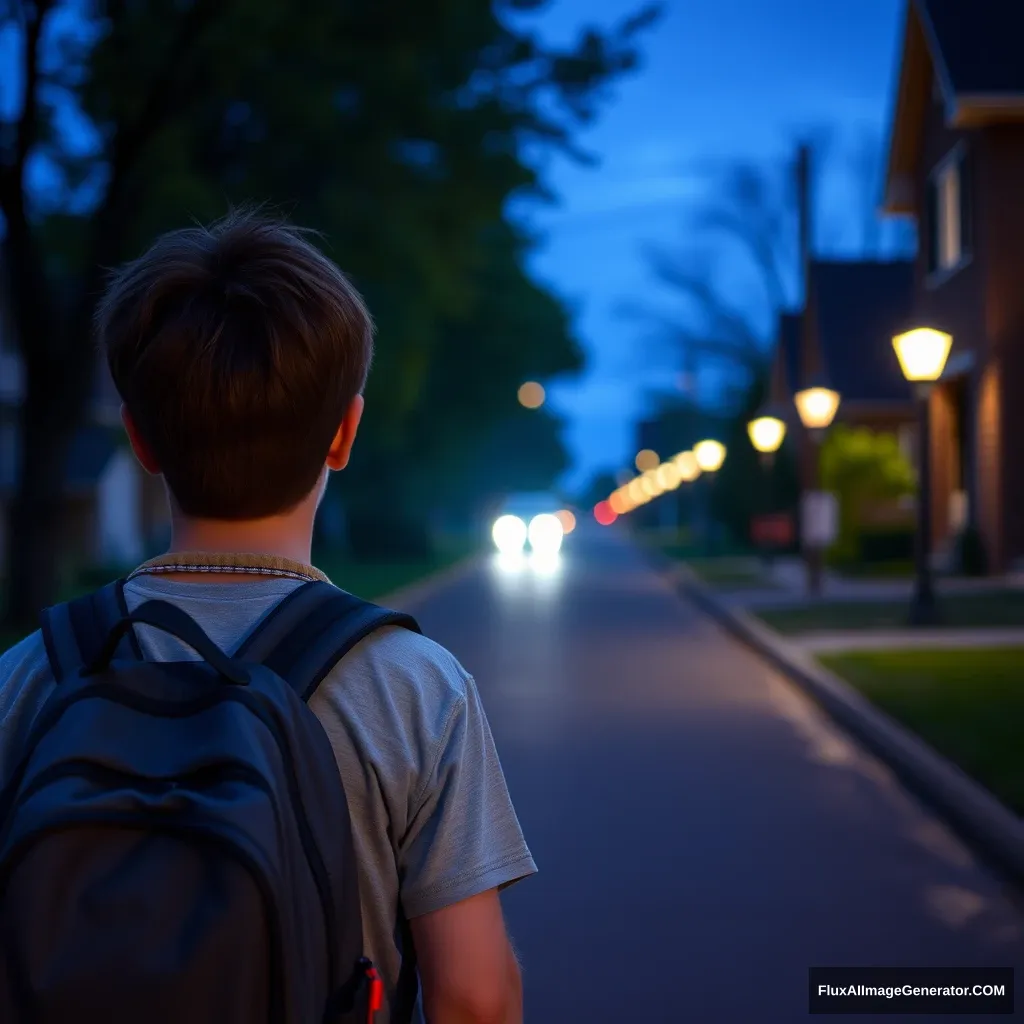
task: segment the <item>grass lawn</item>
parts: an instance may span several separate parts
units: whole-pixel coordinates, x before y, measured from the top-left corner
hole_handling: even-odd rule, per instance
[[[1018,814],[1024,814],[1024,746],[1021,742],[1021,724],[1024,720],[1024,647],[1010,648],[865,652],[825,656],[818,659],[858,688],[871,701],[915,732],[988,788]]]
[[[905,601],[841,601],[774,609],[761,609],[756,612],[769,626],[782,633],[793,634],[819,631],[903,629],[908,625],[909,599]],[[1024,591],[1003,589],[985,592],[949,595],[939,598],[943,626],[949,628],[1024,627]]]
[[[724,558],[687,558],[684,563],[704,582],[716,588],[766,587],[772,586],[771,580],[765,575],[763,566],[758,560],[751,558]]]

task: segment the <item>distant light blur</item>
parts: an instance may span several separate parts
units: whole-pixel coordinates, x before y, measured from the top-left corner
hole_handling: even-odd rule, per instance
[[[612,508],[608,501],[601,501],[593,508],[594,516],[599,525],[606,526],[611,525],[618,518],[617,514]]]
[[[645,472],[656,469],[660,462],[660,458],[658,454],[650,449],[644,449],[638,453],[635,460],[635,464],[638,471]]]
[[[626,494],[621,489],[616,491],[609,497],[608,501],[611,508],[617,515],[623,514],[628,510],[630,502]]]
[[[677,466],[672,462],[665,462],[657,469],[657,480],[664,490],[669,491],[678,488],[681,482],[681,474]]]
[[[708,439],[697,444],[694,449],[694,455],[698,465],[703,472],[713,473],[720,469],[726,456],[726,447],[716,440]]]
[[[563,509],[555,513],[561,523],[564,534],[568,535],[576,528],[576,518],[572,511],[568,509]]]
[[[555,553],[560,549],[563,538],[563,530],[562,523],[556,515],[544,513],[533,517],[528,527],[528,536],[531,548],[534,552],[548,554]]]
[[[518,391],[518,399],[521,405],[529,409],[535,409],[540,407],[544,404],[546,396],[545,390],[541,384],[533,381],[529,381],[521,385]]]
[[[523,520],[513,515],[503,515],[495,522],[492,529],[492,538],[499,552],[503,554],[513,555],[523,551],[528,535],[527,527]]]
[[[658,466],[644,474],[644,479],[648,481],[649,485],[647,492],[653,497],[657,497],[664,493],[665,489],[660,481],[658,471]]]
[[[696,457],[693,451],[689,450],[677,455],[673,461],[680,473],[681,482],[688,483],[695,481],[701,474],[701,470]]]

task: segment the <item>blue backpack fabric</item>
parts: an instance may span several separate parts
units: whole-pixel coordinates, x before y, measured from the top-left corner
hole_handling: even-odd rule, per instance
[[[381,1002],[381,983],[363,950],[357,867],[345,792],[331,744],[307,702],[323,679],[355,644],[385,624],[420,631],[414,618],[364,602],[324,582],[305,583],[280,602],[231,658],[216,646],[192,618],[170,602],[148,601],[128,615],[121,582],[43,613],[43,635],[56,686],[30,728],[0,799],[0,1020],[7,1024],[345,1024],[370,1021]],[[201,656],[202,661],[150,662],[143,658],[133,630],[140,623],[174,634]],[[394,1020],[407,1019],[415,1002],[415,970],[411,958],[402,978]]]

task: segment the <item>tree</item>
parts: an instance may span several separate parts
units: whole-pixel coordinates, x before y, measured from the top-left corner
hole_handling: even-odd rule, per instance
[[[94,367],[88,339],[92,313],[107,267],[139,252],[157,231],[222,213],[231,200],[268,199],[323,230],[333,254],[353,275],[378,315],[381,343],[369,398],[377,413],[367,431],[375,451],[399,451],[417,408],[428,368],[475,300],[467,279],[488,259],[482,240],[486,226],[502,223],[508,196],[522,190],[540,192],[537,174],[521,157],[524,142],[574,151],[573,128],[594,116],[607,81],[635,66],[635,37],[656,15],[649,7],[607,34],[588,28],[572,48],[546,48],[514,18],[537,8],[536,0],[353,0],[246,0],[152,0],[132,4],[111,0],[84,7],[68,0],[12,0],[0,6],[0,27],[19,33],[21,82],[6,86],[25,97],[12,123],[0,125],[0,209],[5,217],[4,252],[17,338],[27,374],[20,435],[22,469],[9,530],[8,617],[25,625],[54,594],[55,568],[50,539],[57,530],[62,471],[72,432],[85,414]],[[44,195],[32,188],[31,167],[45,166],[60,186]]]
[[[893,501],[913,493],[915,486],[915,473],[899,446],[898,439],[892,434],[874,432],[868,429],[838,425],[831,430],[822,447],[821,460],[822,486],[836,495],[839,507],[839,533],[832,554],[839,561],[848,563],[858,561],[860,553],[860,539],[865,514],[872,505]]]
[[[698,177],[707,187],[686,223],[687,244],[681,247],[649,246],[648,254],[653,275],[682,306],[682,311],[627,307],[629,315],[654,325],[662,344],[692,372],[696,365],[723,364],[735,374],[743,393],[765,366],[780,313],[799,304],[801,289],[798,243],[798,207],[793,166],[789,159],[781,162],[734,161],[698,167]],[[812,151],[814,251],[820,253],[844,251],[860,259],[903,257],[914,252],[914,241],[904,226],[888,225],[879,218],[878,200],[883,164],[883,141],[876,131],[862,128],[845,141],[833,128],[821,127],[801,133]]]

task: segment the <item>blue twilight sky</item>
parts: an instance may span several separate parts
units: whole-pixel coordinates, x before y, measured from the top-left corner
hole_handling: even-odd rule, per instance
[[[553,406],[569,419],[567,438],[577,462],[571,482],[580,482],[602,467],[632,461],[632,422],[643,413],[647,389],[678,380],[678,367],[644,340],[644,328],[621,317],[622,302],[656,303],[663,294],[653,280],[642,250],[651,242],[664,245],[684,241],[687,211],[695,208],[693,165],[707,159],[784,159],[798,131],[808,126],[832,125],[843,135],[876,130],[884,140],[890,114],[905,0],[666,0],[664,18],[643,38],[644,64],[638,73],[618,84],[599,121],[580,138],[600,160],[598,167],[579,167],[559,159],[547,175],[562,199],[558,207],[532,212],[530,220],[546,231],[546,241],[533,260],[534,273],[568,299],[576,311],[577,332],[588,354],[589,368],[581,380],[552,387]],[[639,6],[638,0],[556,0],[541,18],[541,31],[553,40],[569,39],[584,22],[613,23]],[[832,201],[842,217],[844,202],[840,191]]]

